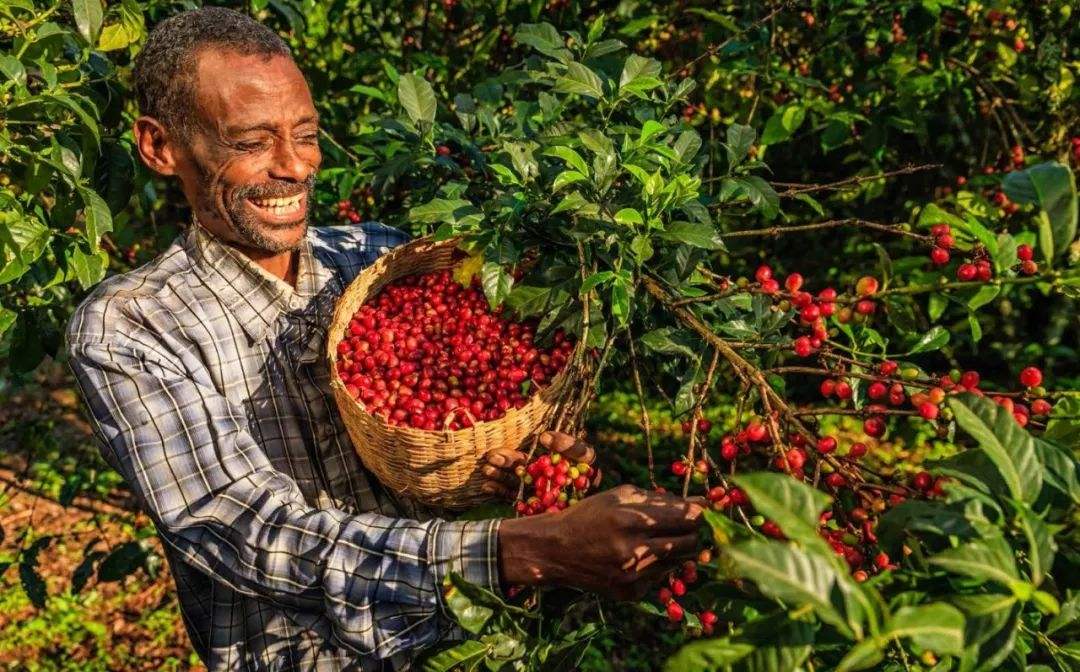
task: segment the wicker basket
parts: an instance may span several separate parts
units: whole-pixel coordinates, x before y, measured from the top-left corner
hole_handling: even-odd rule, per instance
[[[557,403],[570,380],[566,367],[520,409],[511,409],[501,418],[454,431],[428,431],[390,425],[365,410],[363,404],[350,396],[337,370],[337,347],[357,309],[388,284],[400,277],[450,268],[457,263],[456,240],[435,242],[425,237],[398,247],[381,257],[357,276],[338,301],[328,334],[326,355],[331,374],[331,385],[336,402],[353,444],[365,466],[386,486],[401,495],[427,505],[456,509],[467,508],[491,499],[492,495],[481,491],[482,477],[480,468],[483,455],[492,448],[521,448],[552,421]]]

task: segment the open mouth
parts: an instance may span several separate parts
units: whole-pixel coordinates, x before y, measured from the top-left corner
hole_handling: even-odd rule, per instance
[[[259,214],[263,219],[274,221],[294,221],[297,215],[304,214],[306,207],[306,192],[302,192],[292,196],[275,198],[251,198],[245,199]]]

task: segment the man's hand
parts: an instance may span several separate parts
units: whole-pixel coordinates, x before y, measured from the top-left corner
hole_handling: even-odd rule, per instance
[[[485,492],[511,499],[516,497],[520,479],[516,473],[517,466],[526,466],[526,453],[511,449],[492,449],[485,456],[485,463],[481,471],[486,480],[481,487]],[[562,432],[546,431],[540,435],[539,442],[542,447],[557,453],[576,463],[585,463],[592,465],[595,459],[595,452],[590,445]],[[599,469],[593,469],[592,487],[598,487],[601,476]]]
[[[502,521],[499,532],[499,565],[503,586],[515,585],[559,584],[601,593],[620,600],[640,599],[666,571],[696,553],[698,527],[704,502],[646,491],[627,484],[583,499],[580,503],[561,512]]]

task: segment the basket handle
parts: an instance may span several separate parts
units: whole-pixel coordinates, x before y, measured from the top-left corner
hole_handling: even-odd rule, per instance
[[[476,418],[466,406],[460,405],[448,411],[446,418],[444,418],[443,427],[443,431],[446,432],[452,431],[449,428],[449,424],[453,421],[458,411],[464,412],[474,426],[476,423]]]

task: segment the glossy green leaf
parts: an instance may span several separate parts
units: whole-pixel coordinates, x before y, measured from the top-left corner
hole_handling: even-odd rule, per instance
[[[78,31],[83,38],[90,44],[95,44],[104,18],[104,8],[102,0],[72,0],[72,11]]]
[[[1048,162],[1033,166],[1024,170],[1010,172],[1003,181],[1003,190],[1010,199],[1022,203],[1036,203],[1047,213],[1052,241],[1051,246],[1054,255],[1062,254],[1076,238],[1078,214],[1077,194],[1074,175],[1070,168],[1055,162]]]
[[[1018,425],[1009,411],[987,399],[966,393],[961,395],[950,397],[948,402],[961,428],[974,438],[999,471],[1010,493],[1014,498],[1030,503],[1038,497],[1042,487],[1042,465],[1039,461],[1032,437]]]
[[[433,123],[436,115],[436,98],[431,85],[423,78],[410,72],[400,76],[397,86],[398,100],[413,123]]]
[[[603,98],[603,82],[595,72],[583,64],[576,62],[567,63],[566,72],[555,81],[555,91],[562,93],[571,93],[583,95],[598,99]]]
[[[826,558],[783,543],[752,540],[722,548],[721,552],[731,568],[732,576],[745,578],[754,582],[763,594],[785,603],[791,609],[808,604],[823,621],[835,626],[845,637],[859,637],[862,631],[859,614],[844,614],[843,584],[838,578],[836,569]]]
[[[820,514],[830,505],[832,498],[821,491],[794,479],[786,474],[763,472],[732,475],[731,480],[745,491],[756,511],[777,523],[785,535],[801,543],[808,549],[816,551],[828,556],[832,551],[818,532]]]

